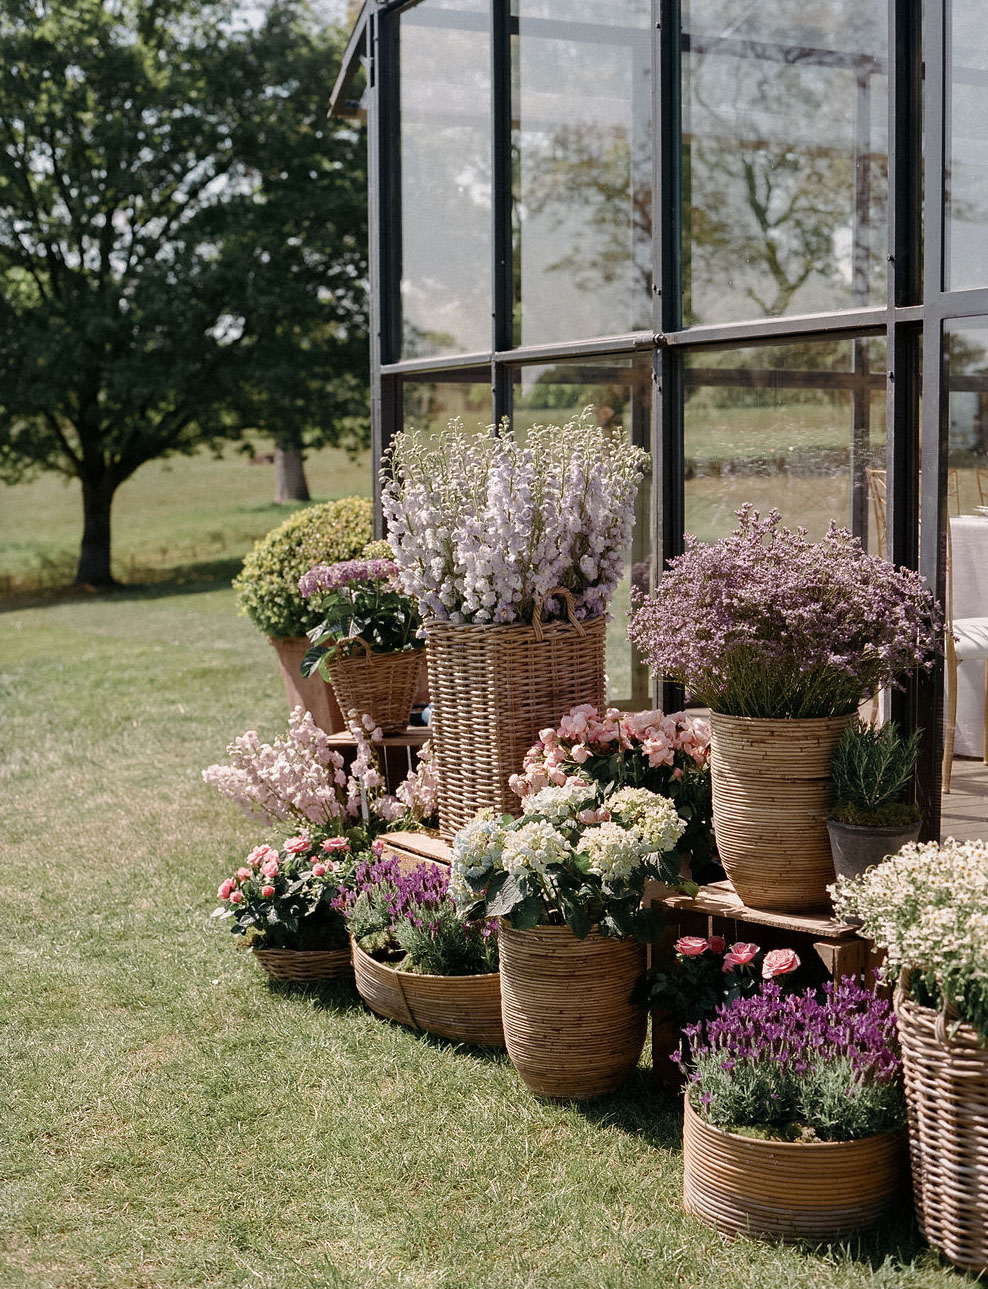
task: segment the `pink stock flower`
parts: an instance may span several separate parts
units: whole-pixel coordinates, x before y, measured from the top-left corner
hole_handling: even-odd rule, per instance
[[[274,896],[275,892],[274,886],[270,885],[266,885],[261,888],[261,896],[264,898],[270,898]]]
[[[707,938],[687,936],[677,940],[673,946],[674,951],[686,957],[699,957],[710,948]]]
[[[279,862],[277,858],[272,858],[265,861],[261,868],[262,874],[267,877],[272,877],[278,874],[279,870]]]
[[[233,890],[229,896],[230,903],[239,904],[243,901],[243,895],[241,891],[237,890]]]
[[[348,851],[350,848],[348,840],[343,836],[337,836],[326,839],[322,844],[322,849],[327,852]]]
[[[724,937],[719,935],[715,935],[708,938],[708,945],[712,953],[717,954],[723,954],[726,947],[726,941]]]
[[[317,877],[320,877],[326,874],[327,870],[327,865],[320,863],[314,863],[312,866],[312,874]]]
[[[777,949],[766,953],[762,966],[762,975],[764,979],[771,979],[783,974],[794,972],[800,965],[800,960],[797,954],[791,949]]]

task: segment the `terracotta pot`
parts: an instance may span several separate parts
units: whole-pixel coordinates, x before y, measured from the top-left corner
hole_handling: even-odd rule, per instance
[[[826,821],[833,749],[852,717],[767,720],[711,714],[711,766],[714,828],[719,858],[741,901],[749,908],[766,911],[812,911],[829,907],[828,885],[835,879]]]
[[[346,729],[346,724],[331,686],[317,674],[304,678],[299,671],[302,659],[311,644],[306,637],[286,639],[269,637],[269,642],[276,652],[290,710],[299,705],[311,712],[315,725],[328,733],[335,733]]]
[[[785,1241],[842,1239],[881,1221],[901,1206],[907,1175],[905,1132],[901,1130],[846,1142],[794,1143],[751,1138],[727,1132],[704,1121],[685,1098],[683,1142],[685,1208],[726,1234],[739,1234]]]
[[[392,967],[371,957],[354,942],[352,946],[355,977],[358,991],[369,1008],[377,1014],[411,1027],[460,1042],[492,1047],[504,1047],[504,1039],[501,1021],[500,982],[498,973],[466,976],[441,976],[397,971]]]
[[[519,931],[502,925],[499,934],[502,1012],[507,1052],[524,1083],[537,1095],[554,1099],[589,1099],[618,1088],[636,1068],[645,1041],[647,1008],[631,1002],[632,991],[645,970],[645,947],[635,941],[603,937],[596,930],[580,941],[568,927],[542,927]]]

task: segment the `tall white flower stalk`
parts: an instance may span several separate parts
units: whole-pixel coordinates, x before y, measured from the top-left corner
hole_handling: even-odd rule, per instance
[[[606,612],[619,579],[631,538],[635,499],[649,456],[619,434],[598,427],[589,408],[565,426],[534,426],[522,439],[504,423],[498,431],[468,432],[457,419],[433,436],[411,431],[396,436],[382,470],[382,501],[390,541],[404,591],[417,597],[424,617],[460,623],[530,622],[543,600],[546,620],[565,616],[565,605],[546,594],[561,585],[574,596],[577,618],[592,618]]]

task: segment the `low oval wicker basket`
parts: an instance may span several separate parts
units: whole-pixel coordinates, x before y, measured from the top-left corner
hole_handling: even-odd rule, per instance
[[[683,1201],[687,1211],[714,1225],[721,1234],[743,1234],[784,1241],[842,1239],[881,1221],[900,1203],[907,1176],[905,1131],[900,1130],[846,1142],[798,1143],[750,1138],[728,1132],[706,1123],[685,1098],[683,1141],[684,1169]]]
[[[350,948],[337,950],[252,949],[253,955],[268,976],[277,981],[291,981],[301,983],[347,978],[352,977],[353,972]]]
[[[498,972],[468,976],[440,976],[398,971],[372,958],[354,942],[352,946],[355,979],[359,994],[370,1009],[379,1015],[422,1031],[477,1046],[505,1047],[501,1019],[500,978]]]
[[[360,715],[371,715],[384,734],[402,732],[407,728],[416,696],[420,688],[425,660],[425,650],[420,648],[387,653],[374,653],[360,636],[337,642],[337,651],[343,645],[352,644],[363,649],[363,655],[356,651],[345,657],[337,656],[327,663],[331,684],[343,716],[353,709]]]
[[[908,976],[904,974],[895,993],[895,1005],[904,1069],[914,1196],[919,1224],[926,1239],[959,1267],[978,1272],[988,1269],[988,1050],[972,1027],[914,1002],[909,993]]]
[[[525,1084],[539,1096],[564,1100],[593,1098],[621,1086],[638,1064],[646,1034],[647,1008],[631,1002],[631,994],[645,968],[645,946],[631,940],[603,937],[596,929],[580,941],[568,927],[541,927],[518,931],[502,925],[499,934],[503,1023],[508,1054]]]

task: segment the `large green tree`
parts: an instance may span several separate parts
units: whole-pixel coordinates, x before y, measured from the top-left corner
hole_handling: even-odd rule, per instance
[[[365,157],[360,131],[326,120],[326,105],[339,57],[340,33],[324,30],[297,0],[277,0],[262,14],[207,0],[4,0],[0,7],[0,478],[10,483],[43,469],[79,478],[83,503],[83,532],[77,582],[110,585],[110,514],[115,490],[148,460],[262,432],[289,449],[315,442],[358,443],[366,436]]]

